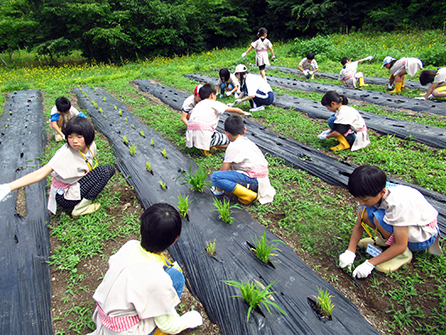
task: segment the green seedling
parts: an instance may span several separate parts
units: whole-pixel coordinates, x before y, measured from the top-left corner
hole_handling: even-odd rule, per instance
[[[105,114],[104,113],[104,118],[107,119],[107,115]]]
[[[145,138],[144,130],[143,132],[141,129],[140,134],[141,136]]]
[[[106,101],[106,97],[104,97],[103,99],[104,103]]]
[[[136,149],[137,147],[132,144],[129,146],[130,154],[133,155],[136,153]]]
[[[117,106],[115,104],[114,109],[115,110],[117,110]]]
[[[232,209],[241,209],[240,205],[239,204],[235,204],[231,206],[229,200],[224,199],[221,202],[218,198],[214,197],[214,204],[216,208],[217,209],[213,209],[210,211],[218,211],[220,215],[219,217],[222,221],[227,223],[232,224],[234,220],[235,219],[231,217],[232,212],[233,213]]]
[[[135,129],[135,127],[132,123],[131,127],[134,129]]]
[[[187,217],[189,211],[189,207],[192,201],[193,200],[189,201],[188,196],[184,197],[183,197],[181,193],[178,196],[178,201],[177,205],[180,215],[186,218],[186,215]]]
[[[166,159],[167,157],[167,153],[166,148],[164,148],[161,153],[162,153],[162,154]]]
[[[97,103],[93,100],[92,101],[92,102],[95,108],[97,109],[98,107]]]
[[[127,118],[125,118],[125,121],[128,122]]]
[[[94,92],[98,91],[97,90],[96,86],[94,89]]]
[[[264,235],[259,239],[258,240],[256,235],[255,238],[250,237],[255,247],[251,249],[256,253],[256,254],[259,259],[260,260],[265,263],[271,262],[271,257],[273,256],[277,256],[277,254],[273,254],[271,253],[273,250],[282,251],[278,248],[277,247],[278,243],[273,243],[275,242],[279,242],[284,244],[286,243],[279,239],[271,240],[268,244],[266,237],[266,232],[264,232]]]
[[[318,287],[318,291],[319,293],[317,297],[315,295],[316,300],[316,304],[320,309],[324,316],[330,318],[334,307],[335,307],[331,300],[333,296],[329,294],[328,290],[325,291]]]
[[[154,141],[155,140],[151,139],[151,146],[154,146]]]
[[[99,113],[103,113],[103,112],[102,108],[99,108]]]
[[[159,182],[162,189],[165,190],[167,189],[167,184],[162,181]]]
[[[122,111],[120,108],[118,112],[119,116],[122,116]]]
[[[189,168],[189,172],[181,175],[177,177],[177,179],[181,177],[182,177],[184,181],[179,185],[183,185],[187,184],[188,185],[190,190],[197,192],[203,193],[203,187],[206,185],[212,185],[212,183],[211,182],[206,180],[207,176],[208,176],[206,171],[204,168],[200,167],[199,168],[193,175],[191,172],[191,165]]]
[[[127,145],[128,145],[128,141],[126,136],[124,134],[123,139],[124,143]]]
[[[148,162],[146,162],[146,170],[153,174],[152,167],[151,169],[151,164]]]
[[[214,242],[207,241],[206,244],[206,248],[205,248],[208,255],[212,257],[215,256],[216,252],[216,240],[212,241]]]
[[[246,283],[229,280],[225,280],[223,281],[225,284],[239,288],[241,294],[233,296],[231,297],[242,297],[250,306],[248,310],[247,317],[247,323],[249,320],[250,314],[252,310],[260,306],[262,303],[271,315],[271,312],[269,306],[270,305],[276,308],[280,312],[285,315],[287,314],[274,302],[267,298],[276,292],[268,292],[268,290],[276,281],[272,282],[264,288],[256,281],[250,282],[248,278]]]

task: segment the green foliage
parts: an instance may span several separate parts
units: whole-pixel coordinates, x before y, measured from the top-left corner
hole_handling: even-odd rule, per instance
[[[188,185],[190,190],[197,192],[203,193],[203,187],[207,185],[212,185],[212,183],[211,182],[206,180],[208,176],[207,171],[203,168],[201,167],[194,173],[191,172],[191,167],[190,165],[189,170],[189,171],[177,177],[177,181],[180,177],[184,181],[179,184],[182,185]]]
[[[264,232],[264,235],[259,239],[258,240],[256,235],[253,239],[253,237],[251,237],[252,242],[253,240],[254,248],[252,249],[256,254],[257,256],[262,262],[267,263],[271,261],[271,256],[277,256],[277,254],[273,254],[271,253],[273,250],[282,251],[278,248],[277,247],[278,243],[273,243],[275,242],[279,242],[285,244],[282,240],[276,239],[269,242],[267,242],[266,236],[266,232]]]
[[[159,182],[161,187],[163,190],[167,190],[167,184],[162,181]]]
[[[327,317],[330,317],[332,313],[334,307],[335,307],[332,301],[333,296],[329,294],[328,290],[324,291],[324,290],[318,287],[318,293],[319,293],[317,297],[315,296],[317,305]]]
[[[146,169],[147,171],[152,172],[151,164],[148,162],[146,162]]]
[[[145,137],[144,131],[142,130],[141,129],[140,134],[142,137]]]
[[[167,158],[167,153],[166,148],[164,148],[161,153],[162,153],[163,157]]]
[[[212,241],[214,242],[208,241],[206,243],[206,248],[205,248],[208,255],[212,257],[215,256],[216,252],[216,240]]]
[[[124,143],[127,145],[128,145],[128,141],[126,135],[124,135],[123,138]]]
[[[136,153],[136,149],[137,147],[132,144],[129,146],[129,148],[130,154],[133,155]]]
[[[190,196],[183,197],[181,193],[178,196],[178,201],[177,205],[179,212],[182,215],[180,216],[186,217],[189,211],[189,207],[192,201],[193,200],[189,201],[188,197]]]
[[[218,211],[220,215],[219,218],[224,222],[231,224],[233,223],[234,219],[231,215],[233,212],[232,208],[233,209],[242,209],[239,204],[230,205],[230,201],[225,199],[222,200],[222,201],[215,197],[212,199],[214,200],[214,204],[216,208],[211,210],[212,211]]]
[[[276,303],[269,299],[270,296],[276,292],[268,292],[268,290],[276,281],[272,282],[263,289],[260,283],[256,281],[251,282],[247,279],[246,283],[229,280],[225,280],[223,281],[225,284],[239,288],[241,295],[236,295],[232,297],[242,297],[250,306],[248,310],[247,317],[247,322],[249,322],[249,318],[252,310],[258,307],[262,304],[268,311],[271,315],[270,305],[276,308],[280,312],[285,315],[286,314]]]

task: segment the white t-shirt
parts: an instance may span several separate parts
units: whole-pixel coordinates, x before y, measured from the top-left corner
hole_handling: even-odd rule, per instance
[[[438,83],[440,87],[441,86],[446,85],[446,67],[443,67],[438,70],[435,76],[433,83]]]
[[[259,90],[263,92],[264,93],[272,92],[271,86],[260,76],[255,74],[248,73],[245,77],[245,83],[247,91],[247,95],[250,96],[256,96],[257,90]]]
[[[186,113],[190,113],[192,110],[196,105],[197,104],[195,100],[195,96],[193,95],[190,96],[184,100],[182,107],[182,111]]]
[[[302,59],[299,64],[304,70],[312,68],[311,69],[313,70],[318,69],[318,65],[316,60],[314,59],[310,61],[312,62],[308,62],[308,60],[306,57]]]
[[[229,80],[225,83],[227,88],[229,84],[232,84],[233,88],[237,88],[235,87],[240,86],[239,81],[233,73],[231,73],[230,76]],[[220,85],[224,82],[220,79],[222,78],[219,78],[218,83],[218,87],[220,87]],[[240,87],[236,90],[239,92],[240,92]]]
[[[231,163],[234,171],[242,173],[249,175],[245,172],[253,169],[264,166],[267,168],[268,164],[263,154],[257,146],[257,145],[248,139],[242,136],[237,138],[236,140],[230,143],[226,150],[224,158],[224,163]]]

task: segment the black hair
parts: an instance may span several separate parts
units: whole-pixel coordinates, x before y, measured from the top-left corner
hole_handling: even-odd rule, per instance
[[[349,192],[356,198],[373,197],[377,196],[385,187],[387,178],[385,173],[379,168],[375,166],[364,165],[355,169],[349,178],[348,185]]]
[[[396,59],[387,64],[391,64],[390,65],[389,69],[393,67],[393,66],[397,60]]]
[[[242,135],[244,135],[244,131],[245,127],[243,120],[240,116],[236,115],[230,115],[225,121],[224,126],[224,130],[233,136]]]
[[[224,68],[220,69],[219,73],[219,77],[224,79],[224,82],[227,82],[228,81],[230,77],[230,73],[228,69],[227,68]]]
[[[55,102],[57,110],[61,113],[65,113],[69,111],[71,107],[71,104],[68,98],[64,97],[58,97]]]
[[[269,33],[268,32],[266,28],[262,27],[261,27],[258,32],[256,36],[257,36],[257,39],[264,35],[265,34]]]
[[[333,91],[327,91],[323,97],[322,96],[321,104],[324,106],[330,106],[332,102],[340,103],[343,105],[347,105],[348,103],[348,98],[343,95],[339,95],[337,92]]]
[[[429,83],[433,82],[434,79],[437,73],[437,71],[435,70],[425,70],[421,72],[419,79],[421,85],[426,85]]]
[[[215,94],[216,94],[216,90],[215,87],[210,84],[206,84],[202,86],[199,91],[199,95],[202,100],[206,99],[210,97],[212,93]]]
[[[92,143],[95,137],[95,132],[94,128],[88,119],[83,117],[77,116],[70,119],[63,130],[64,135],[68,139],[69,134],[75,133],[83,136],[85,141],[86,146],[89,147]]]
[[[180,236],[182,227],[182,221],[179,212],[172,206],[166,203],[156,203],[148,208],[141,216],[140,220],[141,222],[140,230],[141,236],[141,245],[146,251],[154,253],[159,253],[165,250],[174,243],[176,239]]]
[[[315,54],[311,52],[307,54],[306,57],[307,59],[312,60],[314,59],[315,55]]]
[[[343,57],[341,60],[341,64],[344,65],[348,62],[346,61],[348,61],[352,60],[348,57]]]

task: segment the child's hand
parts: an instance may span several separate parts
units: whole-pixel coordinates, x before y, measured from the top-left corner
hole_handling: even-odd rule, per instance
[[[242,115],[247,116],[252,116],[252,114],[248,112],[244,112],[244,114]]]
[[[373,264],[371,264],[367,259],[366,261],[357,267],[356,268],[353,273],[353,277],[361,278],[365,278],[369,276],[375,267]]]
[[[186,313],[180,318],[184,321],[184,323],[187,328],[195,328],[201,326],[203,323],[202,317],[198,311],[190,311]]]
[[[2,201],[10,192],[11,194],[11,189],[9,185],[7,184],[0,184],[0,201]]]
[[[339,266],[342,268],[344,268],[348,266],[351,271],[351,267],[354,261],[356,256],[355,253],[352,252],[348,250],[347,250],[339,256]]]

